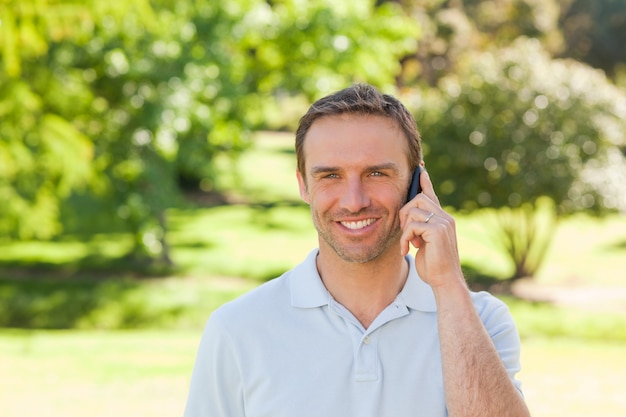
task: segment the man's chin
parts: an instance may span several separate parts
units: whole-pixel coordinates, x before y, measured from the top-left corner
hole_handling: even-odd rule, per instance
[[[364,250],[361,248],[358,250],[350,250],[346,248],[340,249],[335,249],[335,252],[339,258],[346,262],[362,264],[370,262],[375,260],[381,256],[382,252],[379,250]]]

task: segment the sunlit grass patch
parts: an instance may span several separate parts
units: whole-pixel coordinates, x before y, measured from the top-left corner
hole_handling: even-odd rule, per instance
[[[501,297],[508,305],[516,321],[522,339],[544,338],[553,339],[567,339],[593,341],[601,341],[626,343],[626,315],[620,312],[592,311],[569,307],[555,306],[546,302],[531,302],[510,297]]]
[[[0,327],[36,328],[43,329],[66,329],[73,328],[86,329],[193,328],[199,329],[214,309],[253,287],[255,282],[225,278],[181,278],[121,279],[112,277],[95,280],[87,278],[52,279],[31,278],[27,277],[19,279],[0,279]]]
[[[312,248],[318,244],[307,207],[302,205],[290,206],[280,206],[269,208],[254,206],[235,205],[210,208],[190,214],[184,213],[172,213],[173,220],[180,225],[171,231],[171,241],[173,245],[173,257],[178,266],[187,273],[202,275],[247,277],[259,280],[263,280],[275,277],[300,262]]]

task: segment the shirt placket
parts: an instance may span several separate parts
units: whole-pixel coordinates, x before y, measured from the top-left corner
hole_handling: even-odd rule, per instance
[[[348,309],[335,301],[331,305],[332,310],[344,319],[349,334],[351,338],[354,351],[354,376],[356,381],[360,382],[375,381],[380,378],[381,366],[378,350],[382,327],[390,321],[408,314],[408,309],[403,305],[396,302],[388,306],[374,321],[366,330]]]

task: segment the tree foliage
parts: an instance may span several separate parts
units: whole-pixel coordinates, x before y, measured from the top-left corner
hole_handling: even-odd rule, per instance
[[[480,209],[491,212],[496,222],[489,223],[492,233],[514,267],[513,277],[533,275],[540,266],[558,216],[578,210],[601,212],[604,208],[625,211],[626,162],[624,158],[624,94],[600,73],[582,64],[566,61],[553,61],[554,56],[575,57],[602,69],[611,77],[619,81],[618,69],[624,66],[619,31],[624,25],[622,2],[577,0],[559,1],[515,0],[453,1],[433,0],[426,2],[401,2],[406,9],[419,18],[425,29],[416,54],[405,58],[401,82],[421,86],[423,96],[415,102],[423,126],[434,129],[427,163],[445,179],[440,185],[451,205],[466,210]],[[595,53],[603,55],[602,64],[591,59]],[[530,55],[537,61],[518,64]],[[522,43],[535,44],[530,50]]]
[[[622,93],[599,72],[576,62],[552,60],[536,41],[520,39],[512,47],[481,53],[469,53],[460,65],[457,72],[443,79],[424,107],[424,115],[421,124],[425,137],[425,150],[442,183],[441,192],[451,205],[468,210],[484,207],[520,206],[524,202],[532,203],[544,196],[549,196],[556,202],[559,212],[568,213],[578,209],[593,209],[599,200],[596,190],[588,186],[579,175],[589,161],[605,154],[610,146],[621,142],[624,125],[622,104],[624,100]]]
[[[208,190],[215,186],[215,161],[221,155],[236,155],[250,145],[250,132],[260,128],[290,128],[302,109],[298,105],[357,81],[370,82],[383,90],[412,96],[424,138],[428,164],[445,202],[461,210],[497,209],[502,241],[517,267],[515,275],[532,273],[542,258],[528,252],[542,253],[546,243],[535,245],[544,229],[533,223],[536,207],[549,200],[556,216],[580,210],[626,209],[626,164],[624,160],[624,95],[600,73],[574,61],[552,60],[557,55],[576,57],[603,69],[611,76],[624,64],[622,2],[613,0],[483,0],[448,1],[251,0],[174,2],[163,0],[68,0],[60,2],[10,0],[0,3],[0,193],[0,239],[52,239],[65,229],[94,231],[121,227],[135,236],[134,257],[168,261],[166,210],[180,202],[181,187],[189,184]]]
[[[177,203],[180,177],[210,183],[216,154],[241,152],[247,146],[250,130],[263,125],[265,108],[279,107],[276,97],[305,93],[310,97],[354,81],[368,81],[383,87],[393,84],[399,57],[415,48],[416,26],[393,5],[375,6],[373,2],[235,0],[223,3],[206,0],[183,2],[132,0],[44,3],[33,0],[22,0],[0,4],[2,67],[0,71],[0,162],[0,194],[7,203],[0,206],[0,236],[12,238],[51,238],[61,231],[58,213],[72,192],[103,202],[112,215],[108,222],[122,222],[136,236],[134,254],[168,261],[165,210]],[[87,221],[96,213],[74,209],[74,215]]]
[[[547,237],[536,239],[540,230],[530,222],[541,201],[546,198],[551,201],[558,216],[578,211],[600,211],[606,208],[618,208],[615,200],[599,190],[583,173],[593,168],[598,169],[599,161],[607,161],[615,146],[623,141],[623,133],[626,129],[625,96],[602,73],[577,62],[553,60],[542,48],[537,40],[519,38],[511,47],[483,52],[468,52],[458,64],[457,72],[442,79],[437,90],[432,90],[416,104],[421,113],[419,121],[424,138],[425,156],[428,168],[437,180],[440,196],[445,203],[462,210],[490,208],[499,210],[501,231],[505,237],[507,251],[516,265],[515,277],[532,275],[541,263],[540,255],[535,262],[529,262],[530,252],[544,253]],[[536,244],[540,249],[531,249]]]
[[[60,228],[58,221],[59,201],[76,188],[86,185],[93,172],[90,164],[94,157],[94,147],[88,136],[75,125],[69,115],[87,103],[90,94],[76,71],[63,76],[62,69],[45,61],[35,64],[49,52],[48,36],[53,37],[60,42],[74,33],[77,20],[64,22],[59,14],[48,15],[45,10],[36,8],[34,3],[21,2],[0,5],[2,67],[0,71],[0,189],[0,235],[18,238],[47,238],[59,232]],[[72,6],[68,5],[59,12],[70,10]]]
[[[422,2],[400,1],[407,13],[416,16],[424,28],[424,34],[420,39],[416,53],[403,59],[403,73],[399,81],[410,84],[436,86],[440,78],[450,73],[456,72],[456,65],[462,55],[471,50],[478,51],[497,46],[505,47],[521,36],[537,39],[550,51],[558,51],[562,46],[562,36],[558,26],[559,12],[559,0],[467,0],[461,1],[439,0],[431,0]]]

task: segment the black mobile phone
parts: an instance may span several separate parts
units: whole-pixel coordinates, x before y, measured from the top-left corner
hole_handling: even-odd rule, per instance
[[[418,165],[413,174],[411,182],[409,188],[407,196],[407,202],[411,200],[418,194],[422,192],[420,181],[420,175],[423,170],[422,166]]]

